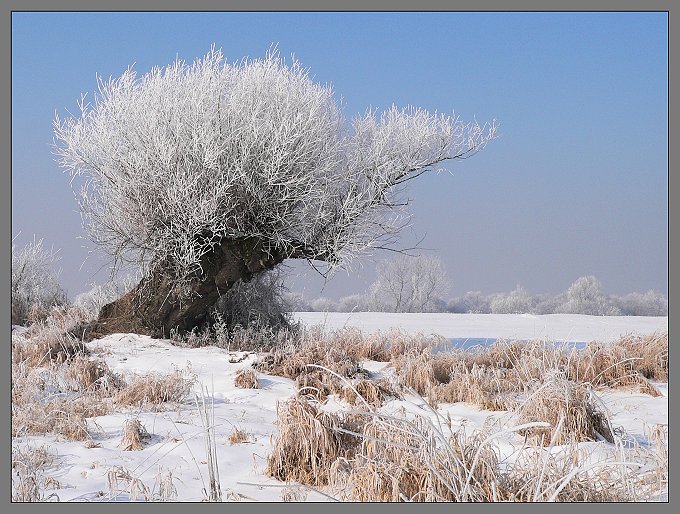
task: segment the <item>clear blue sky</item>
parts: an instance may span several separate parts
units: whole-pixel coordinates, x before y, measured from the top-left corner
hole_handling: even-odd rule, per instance
[[[475,289],[487,293],[512,290],[519,282],[532,292],[557,293],[581,275],[595,274],[609,294],[653,289],[667,294],[668,133],[667,14],[659,13],[14,13],[12,19],[12,231],[19,246],[37,235],[61,250],[62,283],[72,296],[107,278],[104,260],[88,256],[69,179],[54,162],[50,147],[54,112],[74,111],[81,92],[94,91],[96,74],[117,76],[132,62],[139,73],[170,62],[178,55],[187,61],[203,55],[214,42],[230,61],[261,56],[275,42],[284,56],[294,53],[319,82],[332,83],[349,117],[371,107],[413,105],[485,121],[494,117],[500,121],[500,137],[474,158],[452,165],[453,174],[424,176],[411,183],[413,230],[404,234],[404,246],[425,235],[422,245],[443,258],[452,282],[451,296]],[[349,275],[342,273],[328,283],[322,294],[333,297],[362,291],[373,278],[373,261],[366,260]],[[322,283],[312,273],[300,275],[296,272],[290,287],[318,297]]]

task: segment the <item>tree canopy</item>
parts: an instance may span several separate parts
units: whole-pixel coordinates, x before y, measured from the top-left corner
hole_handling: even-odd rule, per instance
[[[330,86],[315,83],[296,59],[288,65],[275,50],[260,58],[229,64],[215,48],[191,65],[179,59],[163,68],[156,67],[140,76],[130,67],[118,79],[98,80],[99,88],[91,104],[82,96],[79,115],[54,119],[55,151],[61,165],[75,177],[83,178],[79,199],[85,225],[93,241],[110,253],[116,262],[133,261],[152,269],[160,265],[176,284],[202,274],[202,258],[223,241],[247,238],[258,242],[258,250],[284,258],[300,258],[326,261],[331,267],[346,263],[361,252],[393,243],[393,237],[409,218],[399,197],[404,183],[444,161],[469,157],[495,136],[496,124],[463,123],[456,115],[431,114],[422,109],[392,107],[381,113],[370,111],[347,122]]]

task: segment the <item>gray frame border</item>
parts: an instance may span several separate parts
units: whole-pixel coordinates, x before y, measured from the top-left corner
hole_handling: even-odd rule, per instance
[[[10,281],[11,259],[10,255],[11,227],[11,11],[298,11],[534,11],[661,11],[669,13],[669,159],[675,158],[671,151],[671,115],[678,111],[670,100],[670,84],[677,77],[678,68],[675,50],[679,47],[670,32],[671,23],[674,19],[670,1],[652,0],[559,0],[548,3],[535,0],[469,0],[453,2],[442,0],[422,0],[416,3],[411,0],[345,0],[334,5],[319,5],[311,0],[252,0],[248,2],[204,0],[189,2],[178,0],[167,0],[162,3],[151,0],[122,0],[94,5],[84,0],[26,0],[9,0],[2,3],[1,13],[0,90],[2,97],[0,109],[3,120],[0,139],[0,159],[2,163],[0,177],[0,230],[4,242],[0,256],[0,265],[7,272],[0,275],[0,287],[3,292],[0,313],[0,325],[5,328],[7,337],[3,350],[7,367],[3,379],[6,391],[11,391],[10,322]],[[490,504],[464,504],[453,508],[471,512],[479,512],[492,508],[515,511],[549,508],[564,511],[583,508],[579,505],[525,506],[512,504],[496,507]],[[249,504],[232,504],[227,508],[242,511],[253,511],[271,507],[284,512],[315,511],[318,504],[287,504],[283,503]],[[335,511],[359,510],[395,512],[411,512],[407,504],[332,504],[323,507]],[[11,512],[32,511],[40,506],[10,503],[11,487],[9,467],[0,465],[2,501]],[[670,255],[676,253],[677,238],[671,231],[670,219],[673,208],[670,203],[670,198],[676,183],[671,177],[669,164],[668,182],[669,188],[669,301],[672,295],[670,285],[678,278],[670,270]],[[185,512],[187,503],[173,504],[125,504],[123,508],[140,508],[156,510]],[[640,510],[641,504],[596,504],[598,510],[612,511],[629,510],[634,513]],[[10,417],[6,416],[2,428],[3,453],[7,456],[11,455]],[[72,512],[88,509],[90,505],[73,503],[68,505],[50,504],[49,510]],[[645,505],[645,509],[661,512],[670,511],[675,495],[670,492],[671,502]],[[421,507],[428,510],[445,512],[451,509],[450,505],[438,504]],[[678,412],[672,399],[669,408],[669,417],[675,427]],[[10,412],[10,394],[6,393],[1,401],[5,412]],[[205,504],[206,509],[222,512],[222,506]],[[675,477],[679,467],[671,462],[671,481]],[[97,509],[115,509],[114,504],[99,504]],[[676,352],[671,350],[670,359],[677,361]],[[669,326],[673,306],[672,301],[669,308]]]

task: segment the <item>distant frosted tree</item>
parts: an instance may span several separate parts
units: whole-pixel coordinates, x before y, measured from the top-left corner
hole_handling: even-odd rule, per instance
[[[50,307],[65,304],[67,299],[65,294],[58,281],[59,271],[54,267],[59,259],[56,250],[46,248],[43,243],[43,239],[36,240],[34,236],[34,240],[19,250],[12,241],[11,251],[12,255],[11,280],[11,319],[13,324],[22,324],[28,321],[34,321],[46,315]]]
[[[491,312],[495,314],[517,314],[530,312],[532,306],[531,303],[531,298],[527,290],[519,284],[514,290],[507,294],[501,293],[493,296],[490,302]]]
[[[434,256],[423,256],[413,257],[406,255],[401,255],[394,259],[381,262],[377,267],[377,278],[371,287],[370,293],[375,310],[391,312],[429,312],[438,304],[438,300],[448,291],[449,284],[446,271],[440,259]]]
[[[163,68],[157,67],[140,77],[130,68],[117,79],[99,80],[99,91],[91,105],[82,97],[79,115],[54,119],[55,151],[61,165],[81,185],[80,206],[85,226],[94,242],[113,256],[114,262],[133,261],[143,267],[144,277],[131,292],[102,308],[99,318],[90,328],[90,336],[122,331],[157,335],[188,331],[203,322],[215,301],[237,284],[292,258],[323,261],[332,269],[347,263],[357,255],[394,244],[395,235],[409,222],[402,195],[406,183],[446,161],[467,158],[481,149],[495,136],[495,123],[484,126],[417,108],[392,107],[381,113],[370,110],[348,122],[344,117],[330,86],[316,84],[296,60],[289,65],[274,51],[263,58],[226,64],[220,51],[212,49],[204,58],[189,64],[179,60]]]
[[[491,312],[490,299],[478,291],[464,293],[463,297],[456,298],[450,301],[447,306],[448,311],[456,313],[471,313],[482,314]]]
[[[341,312],[363,312],[371,310],[370,298],[369,298],[364,294],[355,294],[341,297],[338,303],[338,310]]]
[[[533,299],[535,304],[532,309],[532,313],[541,315],[546,314],[552,314],[560,312],[561,306],[565,304],[566,300],[566,293],[561,293],[554,296],[546,294],[538,295]]]
[[[617,315],[621,313],[616,307],[610,303],[608,299],[602,292],[602,286],[598,279],[591,275],[578,278],[569,288],[566,293],[567,300],[560,308],[561,312],[567,313],[593,315]]]
[[[636,316],[668,316],[668,299],[663,295],[652,290],[645,293],[631,293],[622,297],[614,297],[613,302],[620,310],[623,315]]]
[[[288,307],[290,312],[306,312],[315,310],[311,306],[302,293],[293,292],[287,291],[283,291],[283,299],[285,303]]]
[[[310,303],[310,305],[313,311],[318,312],[334,312],[338,310],[338,307],[334,301],[328,298],[324,297],[314,298]]]

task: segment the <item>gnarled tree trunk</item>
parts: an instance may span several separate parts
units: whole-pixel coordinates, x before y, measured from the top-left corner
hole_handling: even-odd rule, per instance
[[[223,241],[201,259],[202,275],[194,277],[190,287],[193,294],[188,298],[180,298],[175,285],[164,272],[163,266],[156,266],[156,271],[144,279],[132,290],[120,298],[102,307],[98,319],[89,325],[82,336],[89,340],[113,333],[125,333],[129,332],[157,337],[168,337],[172,329],[182,334],[202,324],[206,319],[210,309],[238,280],[249,281],[254,274],[273,268],[285,259],[279,252],[265,251],[260,242],[255,237]]]

